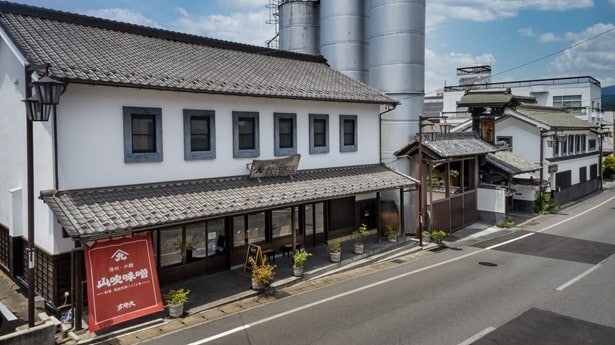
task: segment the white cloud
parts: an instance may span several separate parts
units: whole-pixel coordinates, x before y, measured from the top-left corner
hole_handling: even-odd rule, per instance
[[[498,20],[504,18],[516,17],[520,11],[529,10],[558,11],[563,11],[574,9],[592,7],[594,4],[593,0],[488,0],[431,0],[427,2],[427,21],[426,25],[428,28],[439,25],[449,20],[467,20],[481,22]]]
[[[531,37],[535,37],[536,35],[531,27],[527,27],[529,28],[522,28],[518,30],[518,33],[523,36]]]
[[[231,8],[241,9],[252,8],[264,8],[270,2],[267,0],[217,0],[218,5],[222,7]]]
[[[491,54],[486,53],[481,55],[476,56],[466,53],[455,53],[455,52],[439,55],[432,50],[426,49],[425,54],[425,92],[428,96],[434,94],[437,90],[441,89],[445,86],[458,85],[458,78],[456,75],[456,68],[482,65],[493,65],[495,62],[495,57]]]
[[[541,34],[538,38],[538,42],[545,43],[561,41],[561,38],[557,37],[555,34],[551,33],[544,33],[546,34]]]
[[[235,12],[228,15],[213,15],[201,16],[188,13],[181,8],[177,9],[180,17],[174,20],[170,25],[172,30],[236,42],[264,46],[266,41],[270,39],[274,36],[274,26],[266,23],[269,14],[267,9],[261,6],[262,10],[258,11]]]
[[[615,65],[615,24],[609,24],[597,23],[581,32],[575,33],[570,32],[566,34],[566,39],[572,42],[568,49],[551,61],[548,66],[549,72],[557,76],[576,76],[589,75],[601,81],[602,85],[606,86],[615,84],[615,76],[612,72]]]
[[[156,22],[148,18],[141,13],[132,11],[128,9],[120,8],[110,8],[108,9],[88,10],[83,13],[90,16],[91,16],[134,24],[152,27],[160,28],[160,25]]]

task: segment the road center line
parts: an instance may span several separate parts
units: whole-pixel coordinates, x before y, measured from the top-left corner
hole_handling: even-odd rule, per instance
[[[458,344],[459,345],[469,345],[473,343],[496,329],[495,327],[489,327],[485,329],[469,338]]]

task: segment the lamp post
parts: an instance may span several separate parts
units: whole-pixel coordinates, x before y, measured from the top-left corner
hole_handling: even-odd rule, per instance
[[[27,221],[28,227],[27,232],[28,236],[27,243],[27,255],[28,265],[27,270],[28,298],[28,327],[34,327],[35,311],[34,305],[35,285],[34,273],[36,258],[34,222],[34,176],[33,121],[48,121],[52,111],[56,114],[56,106],[59,102],[59,98],[65,88],[65,84],[49,77],[48,74],[49,65],[45,65],[45,74],[37,81],[31,82],[31,73],[36,70],[27,65],[25,72],[27,83],[26,93],[27,97],[24,101],[26,108],[27,121],[26,125],[27,157],[27,188],[28,194],[27,199],[28,217]],[[32,95],[31,87],[35,87],[36,95]]]
[[[423,246],[422,235],[424,229],[426,213],[426,196],[425,177],[425,173],[423,170],[423,127],[428,126],[433,126],[434,124],[438,124],[441,119],[445,120],[449,117],[443,116],[427,116],[419,115],[418,152],[418,173],[420,181],[419,192],[419,230],[416,232],[419,240],[419,246]],[[445,134],[449,132],[450,125],[446,123],[439,125],[441,133]],[[431,123],[423,124],[424,120],[427,120]]]

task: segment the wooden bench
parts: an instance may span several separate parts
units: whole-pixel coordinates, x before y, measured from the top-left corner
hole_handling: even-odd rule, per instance
[[[268,248],[270,249],[264,249],[262,250],[262,254],[266,256],[268,261],[275,261],[275,251],[276,250]]]

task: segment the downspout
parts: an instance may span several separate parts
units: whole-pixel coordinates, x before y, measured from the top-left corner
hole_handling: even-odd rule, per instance
[[[388,108],[388,104],[387,107],[388,109],[384,111],[384,112],[379,113],[379,163],[381,164],[383,163],[382,158],[382,115],[383,115],[391,111],[395,110],[397,106],[400,103],[395,103],[389,108]]]

